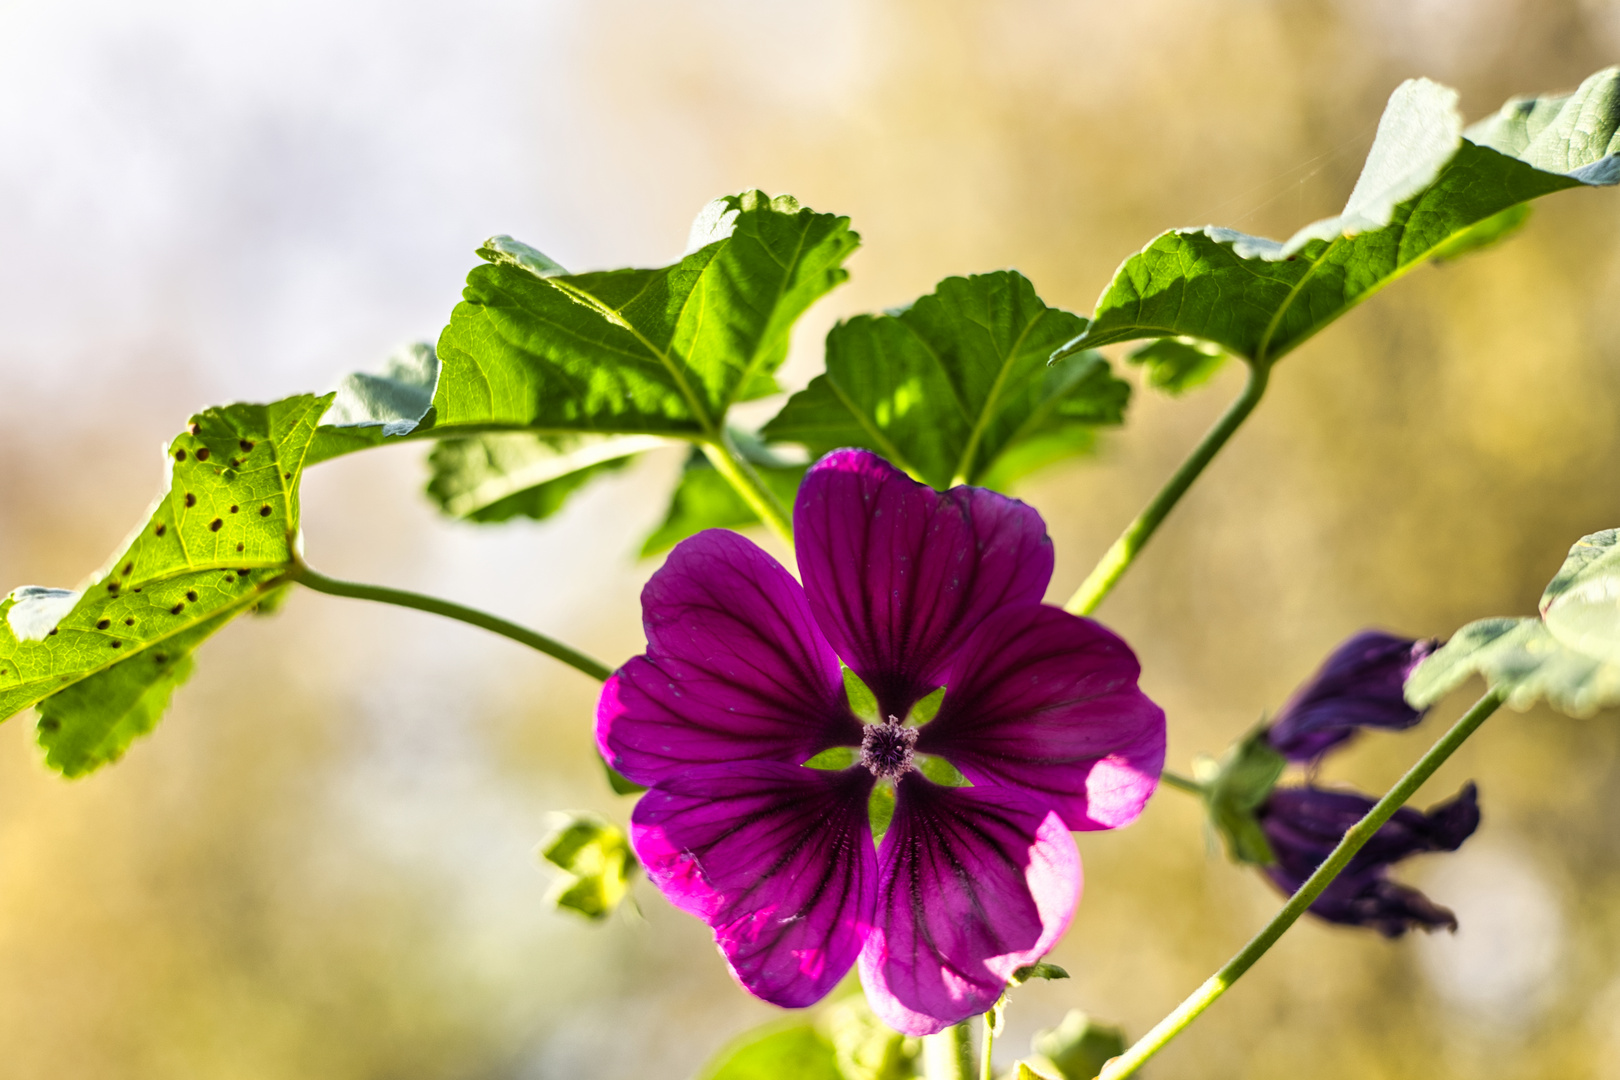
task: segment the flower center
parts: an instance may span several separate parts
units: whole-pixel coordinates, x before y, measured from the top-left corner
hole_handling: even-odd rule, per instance
[[[903,726],[896,716],[890,715],[885,723],[867,725],[864,731],[859,761],[877,778],[897,779],[913,767],[914,749],[919,733],[917,728]]]

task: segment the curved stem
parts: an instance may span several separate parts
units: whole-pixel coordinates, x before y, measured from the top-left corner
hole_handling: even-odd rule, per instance
[[[923,1038],[923,1074],[926,1080],[974,1080],[974,1065],[972,1049],[971,1020],[966,1020],[940,1032]]]
[[[1234,401],[1152,500],[1107,551],[1065,606],[1065,610],[1077,615],[1088,615],[1097,608],[1151,537],[1166,516],[1236,430],[1240,427],[1262,398],[1269,379],[1269,363],[1250,363],[1248,380],[1242,394]]]
[[[1205,795],[1205,787],[1197,781],[1169,769],[1164,769],[1161,774],[1161,780],[1166,786],[1199,796]]]
[[[318,573],[297,560],[287,574],[288,578],[315,591],[336,596],[375,601],[413,609],[443,616],[485,629],[538,650],[600,681],[605,681],[613,671],[598,661],[542,634],[482,611],[440,599],[396,589],[341,581]]]
[[[710,462],[742,497],[752,510],[792,548],[793,544],[793,529],[791,515],[772,491],[766,486],[753,466],[741,455],[728,434],[722,432],[717,438],[700,444]]]
[[[1121,1080],[1134,1074],[1140,1066],[1171,1041],[1217,999],[1261,957],[1306,910],[1380,828],[1502,703],[1502,695],[1494,690],[1482,697],[1395,785],[1361,820],[1349,829],[1334,850],[1268,924],[1225,965],[1123,1055],[1112,1060],[1099,1075],[1098,1080]]]

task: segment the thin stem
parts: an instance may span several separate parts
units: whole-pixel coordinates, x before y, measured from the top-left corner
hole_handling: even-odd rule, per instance
[[[1171,1041],[1258,961],[1347,865],[1351,859],[1501,704],[1502,694],[1494,690],[1482,697],[1395,785],[1361,820],[1349,829],[1334,850],[1268,924],[1225,965],[1123,1055],[1114,1059],[1099,1075],[1098,1080],[1121,1080],[1134,1074],[1140,1066]]]
[[[315,591],[331,595],[380,602],[440,615],[486,629],[540,651],[600,681],[605,681],[613,671],[600,662],[547,636],[482,611],[440,599],[396,589],[341,581],[318,573],[301,562],[295,562],[287,577]]]
[[[1166,769],[1161,772],[1161,780],[1165,785],[1194,795],[1202,796],[1206,793],[1204,786],[1197,781],[1171,770]]]
[[[1107,551],[1065,606],[1072,614],[1087,615],[1097,608],[1151,537],[1159,525],[1232,435],[1244,422],[1263,396],[1269,379],[1269,363],[1250,363],[1248,380],[1242,394],[1234,401],[1152,500]]]
[[[971,1020],[966,1020],[938,1033],[923,1038],[924,1077],[928,1080],[974,1080],[974,1064],[972,1051]]]
[[[993,1010],[983,1015],[983,1039],[979,1075],[979,1080],[994,1080],[992,1057],[995,1034]]]
[[[763,482],[755,468],[741,455],[728,435],[723,432],[716,438],[700,444],[707,458],[748,504],[750,508],[792,548],[793,542],[793,529],[791,515],[776,496]]]

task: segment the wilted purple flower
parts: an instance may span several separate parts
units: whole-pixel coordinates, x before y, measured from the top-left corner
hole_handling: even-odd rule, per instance
[[[599,704],[597,742],[615,769],[650,788],[632,814],[632,842],[653,881],[673,903],[707,921],[732,972],[747,990],[778,1005],[805,1006],[822,998],[856,961],[875,1011],[903,1033],[928,1034],[991,1007],[1013,972],[1048,951],[1068,925],[1082,880],[1071,830],[1113,828],[1133,821],[1155,788],[1166,744],[1163,714],[1137,687],[1138,663],[1125,642],[1095,623],[1040,604],[1054,563],[1042,520],[1030,507],[987,490],[959,486],[942,494],[915,482],[869,451],[831,453],[807,472],[794,509],[802,587],[764,551],[735,533],[711,529],[680,544],[642,592],[648,652],[627,662],[606,684]],[[850,710],[839,658],[874,692],[884,723],[864,726]],[[879,848],[872,841],[867,802],[879,780],[894,784],[894,814]],[[936,785],[915,768],[921,753],[946,758],[973,786]],[[919,728],[904,723],[915,703],[940,686],[948,687],[936,717]],[[837,771],[803,765],[834,746],[857,751],[857,764]]]
[[[1404,684],[1409,674],[1438,644],[1432,639],[1416,641],[1370,630],[1359,633],[1339,646],[1311,679],[1282,708],[1270,726],[1267,739],[1271,746],[1289,760],[1305,762],[1319,758],[1324,752],[1350,738],[1362,727],[1402,730],[1416,724],[1424,713],[1409,706],[1404,699]]]
[[[1456,850],[1476,829],[1480,820],[1476,786],[1470,782],[1452,799],[1423,812],[1407,807],[1397,810],[1311,905],[1310,912],[1330,922],[1375,928],[1386,937],[1399,937],[1412,927],[1457,929],[1453,912],[1432,902],[1417,889],[1391,881],[1386,875],[1391,864],[1418,853]],[[1276,787],[1257,815],[1276,859],[1264,871],[1285,894],[1293,894],[1326,859],[1349,828],[1371,811],[1376,801],[1356,793],[1308,787]]]

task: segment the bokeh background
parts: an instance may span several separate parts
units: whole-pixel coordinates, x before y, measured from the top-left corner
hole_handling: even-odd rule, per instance
[[[711,197],[755,185],[850,215],[865,238],[850,282],[804,319],[785,380],[802,386],[835,317],[907,302],[948,274],[1017,266],[1050,301],[1086,313],[1119,261],[1166,227],[1213,222],[1279,237],[1343,204],[1390,89],[1413,74],[1454,84],[1473,118],[1515,93],[1566,88],[1620,56],[1616,0],[822,0],[510,0],[242,3],[0,2],[0,586],[76,583],[113,550],[159,487],[159,446],[199,406],[321,388],[442,326],[484,236],[509,231],[576,269],[665,263],[681,252],[691,216]],[[506,641],[416,614],[303,593],[274,618],[241,621],[208,645],[165,723],[113,770],[68,783],[42,767],[26,716],[0,727],[0,1078],[683,1078],[734,1034],[777,1014],[733,988],[702,927],[638,885],[640,911],[595,927],[547,910],[534,848],[553,808],[590,808],[624,819],[589,755],[593,684]],[[1574,538],[1620,522],[1620,195],[1585,190],[1544,200],[1525,232],[1500,249],[1409,277],[1288,358],[1264,406],[1186,500],[1100,614],[1140,650],[1146,686],[1170,714],[1172,764],[1221,747],[1282,700],[1337,640],[1364,626],[1441,635],[1480,615],[1527,613]],[[1459,933],[1398,941],[1305,923],[1150,1069],[1154,1077],[1620,1079],[1620,716],[1573,721],[1540,711],[1494,718],[1419,797],[1427,804],[1478,778],[1486,820],[1460,854],[1416,861],[1401,872],[1460,914]],[[554,521],[479,528],[439,520],[421,497],[423,446],[403,446],[320,467],[305,482],[308,554],[327,573],[430,591],[499,611],[616,662],[640,649],[637,591],[654,566],[633,557],[680,462],[673,450],[592,487]],[[1191,800],[1167,790],[1130,830],[1081,838],[1089,889],[1057,960],[1076,977],[1019,991],[1011,1012],[1007,1059],[1074,1005],[1142,1032],[1250,935],[1279,903],[1265,884],[1213,855]],[[1037,475],[1021,493],[1047,516],[1059,553],[1052,598],[1064,596],[1240,385],[1234,370],[1181,401],[1144,392],[1096,457]],[[1414,734],[1371,738],[1331,762],[1328,778],[1382,789],[1466,703],[1460,695]]]

